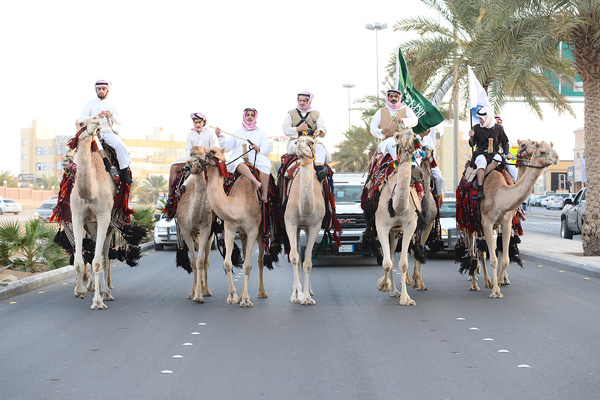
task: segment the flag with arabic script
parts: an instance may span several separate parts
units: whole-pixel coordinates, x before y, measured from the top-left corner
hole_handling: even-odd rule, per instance
[[[414,88],[406,62],[399,47],[396,66],[396,86],[398,90],[402,92],[404,104],[411,108],[419,119],[417,125],[412,129],[416,133],[420,133],[439,124],[444,120],[443,116],[435,106],[434,106]]]
[[[472,118],[471,121],[478,121],[477,113],[482,107],[487,107],[491,110],[493,110],[489,103],[486,91],[479,82],[476,77],[471,66],[468,66],[468,77],[469,99],[471,115]]]

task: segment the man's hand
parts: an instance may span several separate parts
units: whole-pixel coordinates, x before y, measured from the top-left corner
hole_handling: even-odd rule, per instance
[[[251,145],[250,147],[258,153],[260,152],[260,148],[255,144]]]
[[[218,137],[219,137],[223,136],[221,134],[221,130],[218,126],[217,128],[216,126],[215,133]]]
[[[468,132],[470,137],[474,136],[474,129],[473,131],[472,129]]]
[[[308,125],[304,122],[297,127],[296,126],[296,131],[298,132],[303,131],[307,131],[309,129]]]
[[[387,138],[391,132],[391,129],[387,128],[384,128],[382,131],[383,136]]]
[[[316,132],[315,130],[314,136],[317,137],[324,137],[325,135],[325,133],[321,130],[317,130]]]
[[[506,154],[506,158],[509,159],[509,160],[514,158],[513,154],[509,152]]]

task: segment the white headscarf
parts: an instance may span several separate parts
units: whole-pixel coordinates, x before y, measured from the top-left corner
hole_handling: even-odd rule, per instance
[[[485,106],[480,109],[477,113],[478,118],[480,118],[484,120],[482,127],[489,129],[493,128],[496,123],[494,114],[490,108],[486,106]]]

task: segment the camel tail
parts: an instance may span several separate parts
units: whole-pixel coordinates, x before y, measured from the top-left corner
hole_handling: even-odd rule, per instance
[[[520,252],[518,246],[521,241],[520,237],[517,235],[513,235],[510,239],[508,253],[509,251],[509,263],[516,263],[522,268],[524,267],[523,262],[520,256]],[[497,253],[503,252],[502,243],[502,234],[497,235],[496,249],[497,247]]]
[[[467,272],[470,274],[468,275],[474,275],[475,271],[477,267],[477,258],[475,257],[463,257],[465,258],[461,259],[460,264],[459,273],[463,274]]]
[[[133,246],[129,246],[126,252],[126,262],[130,267],[134,267],[137,266],[142,255],[141,247],[137,245],[131,245]]]
[[[74,249],[65,231],[61,229],[56,234],[53,240],[53,242],[57,244],[61,247],[69,254],[73,254],[74,250]]]
[[[147,234],[146,228],[136,225],[128,224],[124,225],[120,232],[128,244],[136,246],[139,245],[144,238]]]
[[[186,243],[184,241],[183,246],[183,248],[178,248],[176,254],[176,265],[177,267],[181,267],[189,274],[193,273],[191,266],[189,255],[189,251]]]
[[[416,260],[422,264],[426,263],[425,251],[423,246],[419,243],[415,243],[413,242],[410,247],[412,251],[413,257]]]
[[[244,258],[240,249],[238,245],[234,242],[234,247],[232,251],[231,261],[233,266],[237,267],[238,268],[242,268],[244,263]]]

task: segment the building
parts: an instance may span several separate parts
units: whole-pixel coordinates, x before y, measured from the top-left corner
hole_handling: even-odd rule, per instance
[[[455,157],[453,126],[445,126],[440,129],[442,129],[442,136],[436,139],[435,158],[444,178],[447,191],[454,191],[460,181],[464,171],[466,162],[470,160],[472,156],[472,152],[467,140],[462,139],[462,132],[459,132],[459,137],[457,145],[457,151]]]
[[[62,173],[62,167],[61,163],[63,155],[66,150],[66,144],[70,137],[61,135],[57,136],[55,129],[51,129],[45,126],[44,122],[40,120],[32,120],[32,128],[25,128],[21,129],[21,135],[19,181],[27,184],[32,183],[37,179],[44,177],[55,177],[60,180]]]

